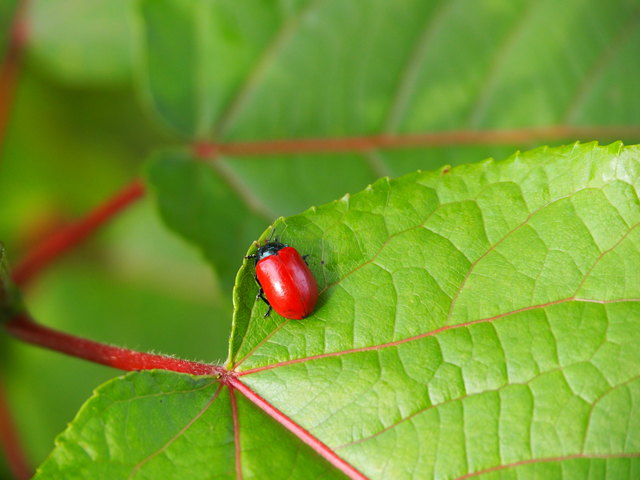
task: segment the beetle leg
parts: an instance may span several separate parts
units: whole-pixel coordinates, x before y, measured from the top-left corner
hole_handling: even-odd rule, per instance
[[[271,306],[270,304],[264,295],[264,291],[261,287],[259,290],[259,291],[256,296],[256,300],[259,299],[261,300],[271,308]]]
[[[256,294],[256,299],[261,299],[264,303],[268,305],[268,307],[267,311],[264,315],[263,318],[265,318],[269,316],[272,310],[272,307],[264,295],[264,291],[261,287],[260,289],[257,295]]]
[[[270,306],[269,302],[267,300],[264,295],[264,292],[261,288],[260,290],[256,296],[256,299],[260,299],[266,304]]]
[[[309,264],[307,260],[307,258],[311,255],[309,254],[304,254],[306,255],[302,255],[302,257],[301,257],[307,266],[309,266]]]

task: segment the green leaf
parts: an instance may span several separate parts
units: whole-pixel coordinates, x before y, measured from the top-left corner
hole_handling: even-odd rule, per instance
[[[56,440],[58,447],[34,478],[97,479],[139,478],[143,479],[182,478],[235,478],[235,448],[230,391],[211,378],[197,378],[158,371],[134,373],[108,382],[98,389],[66,432]],[[255,461],[250,461],[245,465],[247,478],[283,478],[289,474],[294,478],[301,474],[308,478],[330,478],[335,475],[289,433],[284,431],[262,412],[243,399],[238,399],[236,406],[239,415],[249,428],[243,431],[242,442],[243,448],[256,453]],[[164,411],[167,415],[155,416],[158,411]]]
[[[140,1],[144,81],[142,86],[163,118],[186,136],[224,141],[439,131],[455,129],[508,128],[555,125],[638,125],[635,77],[640,68],[636,47],[640,37],[638,4],[624,0],[605,2],[564,1],[502,0],[424,2],[417,0],[390,3],[385,0],[314,0],[242,1],[144,0]]]
[[[490,478],[636,478],[640,472],[640,201],[640,147],[622,147],[620,143],[602,147],[593,144],[534,150],[497,163],[489,160],[478,164],[411,174],[396,180],[383,179],[362,192],[275,223],[282,240],[311,255],[310,266],[322,288],[316,312],[305,320],[286,320],[275,314],[263,319],[265,306],[256,300],[251,261],[242,265],[234,294],[236,310],[227,373],[219,378],[193,378],[178,374],[145,372],[126,376],[102,387],[58,440],[57,447],[36,478],[189,478],[234,477],[239,468],[245,478],[314,478],[342,472],[360,478],[456,478],[485,475]]]

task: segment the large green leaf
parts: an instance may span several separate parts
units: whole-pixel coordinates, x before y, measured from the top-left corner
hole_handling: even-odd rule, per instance
[[[221,140],[340,136],[492,127],[503,128],[564,124],[638,124],[634,74],[640,69],[636,46],[640,36],[640,8],[636,2],[617,0],[609,2],[513,0],[446,1],[324,0],[233,1],[141,0],[144,77],[155,107],[168,122],[187,135]]]
[[[194,161],[194,158],[185,152],[169,151],[157,154],[150,166],[148,174],[149,182],[156,195],[161,214],[171,228],[198,246],[223,279],[231,284],[231,275],[237,265],[237,260],[245,249],[244,245],[251,242],[263,228],[263,224],[271,220],[272,214],[260,206],[256,201],[251,209],[243,195],[251,195],[250,190],[241,187],[233,189],[235,182],[221,179],[213,168],[225,168],[220,162],[210,164]]]
[[[314,315],[302,321],[288,321],[275,314],[263,319],[265,306],[256,300],[251,262],[244,261],[234,293],[236,311],[227,373],[215,379],[154,372],[131,374],[101,387],[57,442],[57,447],[36,478],[201,478],[241,476],[245,478],[313,478],[343,472],[353,478],[462,478],[485,475],[489,478],[636,478],[640,472],[640,202],[640,147],[577,145],[553,149],[542,148],[498,163],[492,161],[433,172],[419,172],[394,180],[383,179],[364,191],[275,223],[280,237],[310,255],[310,265],[322,289]]]

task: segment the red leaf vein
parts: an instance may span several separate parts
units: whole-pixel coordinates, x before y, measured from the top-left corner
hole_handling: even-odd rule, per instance
[[[134,478],[142,467],[151,460],[165,451],[178,439],[208,410],[218,397],[222,388],[222,384],[220,384],[212,397],[198,413],[186,424],[168,441],[159,449],[142,460],[134,466],[128,478],[130,479]]]
[[[508,464],[494,466],[486,469],[468,473],[455,479],[456,480],[463,480],[494,472],[518,467],[524,465],[539,463],[544,463],[559,462],[576,459],[602,459],[625,458],[635,458],[640,457],[640,452],[635,452],[631,453],[593,454],[575,454],[563,456],[528,459]]]
[[[638,302],[640,299],[625,299],[603,300],[581,299],[570,297],[537,305],[529,306],[496,315],[491,317],[474,320],[454,325],[447,325],[431,331],[403,339],[381,344],[314,355],[275,363],[238,372],[237,375],[242,376],[257,373],[263,371],[295,364],[307,362],[320,359],[383,349],[400,345],[427,337],[434,336],[443,332],[460,328],[465,328],[476,324],[490,322],[502,318],[527,311],[539,309],[574,301],[578,302],[599,303],[604,304],[630,302]]]
[[[135,180],[111,198],[81,219],[56,232],[39,245],[32,251],[13,269],[12,276],[16,284],[21,285],[26,284],[38,273],[63,254],[71,250],[111,219],[119,214],[127,207],[143,196],[144,188],[140,180]]]
[[[275,407],[248,386],[233,376],[229,376],[226,380],[230,386],[242,393],[246,398],[284,427],[326,460],[341,471],[348,477],[353,480],[367,480],[367,478],[353,466],[336,454],[336,452],[289,417]]]
[[[234,389],[229,383],[228,385],[231,404],[234,433],[235,457],[235,467],[237,480],[242,480],[243,477],[242,470],[241,451],[242,452],[240,440],[240,429],[239,418],[236,399]]]

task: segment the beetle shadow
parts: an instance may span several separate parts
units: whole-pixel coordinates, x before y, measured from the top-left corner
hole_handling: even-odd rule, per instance
[[[333,250],[328,248],[325,243],[320,250],[322,257],[318,254],[309,254],[307,260],[310,268],[316,280],[318,287],[318,299],[311,317],[316,316],[331,299],[335,291],[329,280],[334,274],[328,269],[329,265],[326,258],[330,258],[335,259],[335,255],[333,255]]]

